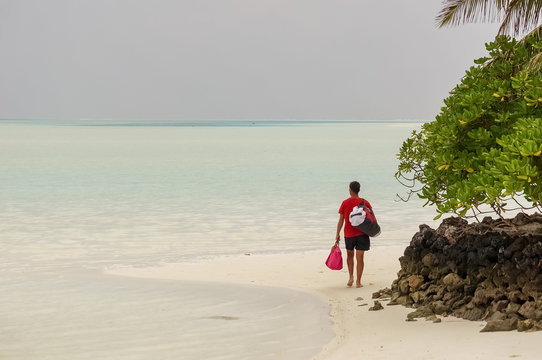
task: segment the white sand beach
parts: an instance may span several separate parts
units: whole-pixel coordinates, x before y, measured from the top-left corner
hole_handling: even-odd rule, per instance
[[[381,311],[367,311],[373,304],[372,293],[391,285],[399,268],[398,258],[403,254],[404,246],[375,247],[366,254],[366,262],[362,288],[346,288],[347,270],[331,271],[324,264],[328,251],[273,255],[242,255],[212,259],[191,263],[166,264],[158,267],[138,268],[116,268],[107,270],[107,274],[146,278],[183,280],[200,282],[204,281],[282,287],[315,294],[327,300],[330,305],[330,314],[336,335],[330,343],[323,345],[323,351],[314,359],[371,359],[507,359],[511,358],[528,359],[540,359],[539,345],[542,341],[542,332],[526,333],[511,332],[489,333],[479,333],[485,322],[472,322],[451,317],[443,318],[441,323],[434,323],[420,319],[415,322],[405,322],[406,316],[412,310],[399,306],[385,306]]]

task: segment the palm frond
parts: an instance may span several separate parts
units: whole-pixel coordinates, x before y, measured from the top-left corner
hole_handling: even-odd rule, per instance
[[[442,27],[456,25],[478,21],[478,20],[492,22],[500,20],[509,4],[512,0],[445,0],[443,3],[443,7],[436,19],[438,27]]]
[[[488,22],[502,21],[498,34],[503,34],[518,35],[527,32],[540,24],[542,12],[542,0],[444,0],[442,9],[436,19],[438,27],[450,26],[479,21]]]
[[[529,61],[525,67],[525,70],[529,72],[530,73],[537,73],[541,71],[542,69],[542,52],[540,52],[531,57]]]
[[[542,10],[542,0],[511,0],[505,10],[505,14],[501,26],[499,30],[499,34],[503,34],[507,33],[517,35],[528,31],[533,28],[538,26],[540,22],[540,18]]]
[[[520,40],[519,41],[520,43],[524,41],[528,38],[530,37],[534,37],[540,40],[542,40],[542,25],[539,25],[528,33]]]
[[[531,53],[531,57],[529,61],[525,66],[524,70],[528,71],[530,73],[539,73],[542,69],[542,51],[536,47],[532,47],[530,53]],[[519,45],[525,45],[525,42],[529,40],[526,40],[533,37],[538,40],[542,40],[542,25],[539,25],[520,40],[518,42]]]

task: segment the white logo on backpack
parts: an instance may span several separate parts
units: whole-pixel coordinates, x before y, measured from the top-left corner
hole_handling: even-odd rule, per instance
[[[366,216],[365,208],[360,205],[361,206],[356,206],[352,211],[349,216],[349,220],[352,226],[358,226],[362,224],[365,220]]]
[[[363,199],[360,204],[361,205],[356,206],[349,215],[349,220],[352,226],[358,230],[371,237],[375,237],[379,235],[381,231],[380,227],[377,222],[373,212],[371,208],[367,207]]]

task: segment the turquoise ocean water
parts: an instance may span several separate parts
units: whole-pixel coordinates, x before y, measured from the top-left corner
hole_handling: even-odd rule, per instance
[[[286,290],[159,281],[121,279],[101,274],[104,268],[120,265],[144,266],[245,253],[287,253],[327,249],[333,243],[340,202],[348,196],[348,182],[358,180],[362,185],[362,196],[370,200],[384,232],[372,246],[407,245],[420,223],[431,223],[432,209],[421,208],[421,201],[396,202],[396,194],[406,192],[395,180],[396,154],[403,140],[421,123],[403,122],[317,122],[286,121],[190,122],[160,121],[4,121],[0,122],[0,246],[0,358],[41,359],[105,358],[118,359],[170,359],[310,358],[332,336],[326,305],[308,295]],[[283,325],[292,313],[305,314],[304,324]],[[226,314],[239,320],[228,322],[217,316]],[[243,335],[243,328],[260,329]]]

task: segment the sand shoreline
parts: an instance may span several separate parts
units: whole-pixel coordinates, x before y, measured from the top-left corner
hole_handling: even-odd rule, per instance
[[[281,287],[312,293],[325,299],[330,305],[330,315],[336,335],[314,359],[318,360],[366,358],[371,359],[504,359],[517,357],[524,359],[539,359],[537,348],[542,338],[542,332],[528,334],[515,332],[497,333],[478,333],[485,323],[468,321],[451,317],[443,318],[442,323],[436,324],[421,319],[416,322],[405,322],[406,314],[413,310],[398,306],[385,306],[384,310],[373,312],[367,310],[373,304],[372,293],[390,285],[395,278],[399,267],[398,259],[402,254],[405,246],[375,247],[366,254],[366,264],[362,288],[346,288],[347,270],[332,271],[323,265],[328,252],[322,251],[293,254],[267,255],[244,255],[205,260],[189,263],[166,264],[162,266],[145,268],[117,268],[106,270],[108,274],[146,278],[216,282]]]

